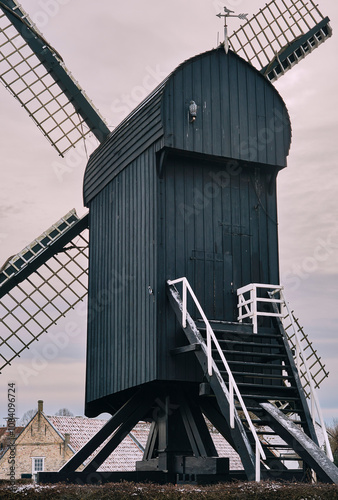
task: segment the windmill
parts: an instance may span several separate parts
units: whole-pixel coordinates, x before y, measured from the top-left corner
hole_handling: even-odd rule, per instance
[[[132,478],[177,482],[177,475],[193,480],[217,480],[231,477],[227,461],[218,457],[203,416],[207,417],[240,454],[247,478],[304,476],[312,468],[323,481],[337,482],[337,470],[317,446],[318,442],[300,378],[302,374],[313,406],[317,406],[313,386],[321,382],[309,373],[307,358],[302,352],[302,341],[279,282],[278,264],[275,179],[279,170],[285,167],[290,141],[290,123],[285,105],[271,84],[331,36],[330,19],[323,17],[313,2],[272,1],[228,39],[232,50],[224,51],[222,47],[193,58],[180,66],[110,134],[105,122],[63,65],[62,57],[49,45],[19,6],[10,0],[0,2],[4,35],[1,78],[61,155],[83,138],[86,125],[102,143],[89,159],[84,182],[84,198],[90,214],[89,298],[86,415],[93,416],[108,410],[113,416],[102,431],[56,475],[41,474],[40,481],[85,478],[94,473],[139,419],[147,418],[152,424],[146,451]],[[9,335],[2,337],[3,368],[86,295],[88,215],[80,219],[72,211],[1,267],[0,275],[1,313]],[[286,451],[296,451],[303,465],[297,471],[286,468]],[[75,471],[101,444],[105,444],[82,474]],[[285,305],[293,333],[281,321],[281,305]],[[210,73],[211,66],[217,74],[223,86],[217,87]],[[323,376],[323,366],[313,350],[314,362]],[[263,129],[273,133],[269,140],[261,134]],[[117,285],[115,275],[117,268],[123,277]],[[296,361],[289,343],[296,349]],[[198,204],[197,190],[203,195]],[[33,82],[26,79],[33,72]],[[256,148],[248,139],[254,137]]]

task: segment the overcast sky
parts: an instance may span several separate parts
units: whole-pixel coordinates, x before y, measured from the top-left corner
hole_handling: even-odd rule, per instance
[[[277,82],[276,86],[286,103],[292,120],[293,140],[287,168],[279,174],[279,227],[281,275],[288,299],[330,372],[330,378],[324,382],[320,395],[325,419],[329,422],[338,417],[338,320],[338,210],[337,203],[338,181],[337,163],[338,151],[338,71],[337,67],[338,33]],[[237,12],[253,14],[266,4],[263,0],[173,0],[169,3],[162,0],[101,0],[97,2],[86,0],[20,0],[23,7],[37,23],[46,38],[62,55],[67,66],[108,121],[111,129],[118,124],[128,111],[169,73],[184,60],[217,46],[217,32],[222,33],[222,23],[216,16],[225,4]],[[75,207],[79,215],[86,213],[82,201],[82,184],[86,158],[82,152],[62,160],[9,93],[0,86],[0,138],[1,160],[0,225],[0,267],[9,256],[19,251],[71,209]],[[7,382],[14,380],[17,385],[17,416],[34,407],[38,399],[44,399],[46,413],[52,413],[65,406],[77,415],[83,414],[84,402],[86,319],[82,308],[56,326],[0,376],[0,418],[6,415]],[[22,367],[32,370],[32,360],[38,360],[45,346],[60,332],[65,332],[70,320],[76,324],[78,334],[72,338],[67,349],[61,349],[55,360],[35,362],[34,374],[23,380]],[[330,17],[333,30],[338,28],[338,4],[331,0],[319,0],[321,12]],[[62,176],[56,174],[61,163],[66,171]],[[239,27],[238,21],[232,20],[230,29]]]

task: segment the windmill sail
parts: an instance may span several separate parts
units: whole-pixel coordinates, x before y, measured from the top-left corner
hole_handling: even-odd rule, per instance
[[[35,341],[87,295],[88,283],[88,215],[80,219],[74,209],[66,215],[18,254],[8,259],[0,269],[0,321],[1,325],[0,340],[0,371],[8,365]]]
[[[26,110],[39,128],[55,148],[61,156],[69,149],[91,132],[102,142],[110,132],[105,121],[68,70],[61,57],[53,47],[51,47],[23,9],[15,0],[0,0],[0,80],[4,85]]]
[[[246,23],[233,33],[229,39],[232,50],[249,62],[259,70],[272,82],[278,79],[332,35],[332,29],[329,23],[329,18],[323,16],[312,0],[272,0]]]

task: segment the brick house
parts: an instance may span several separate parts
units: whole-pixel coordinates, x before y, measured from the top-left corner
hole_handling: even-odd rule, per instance
[[[58,471],[62,466],[66,462],[94,436],[107,421],[82,417],[56,416],[46,416],[43,410],[43,401],[38,401],[38,410],[27,425],[23,428],[17,427],[15,470],[15,479],[30,476],[34,477],[40,471]],[[135,462],[142,459],[150,427],[147,422],[140,422],[100,467],[97,471],[128,471],[135,470]],[[230,446],[216,431],[212,432],[212,436],[219,455],[230,457],[230,468],[238,470],[243,469],[239,456]],[[9,453],[8,444],[4,439],[2,453],[0,449],[0,480],[8,479],[9,469],[8,459]],[[84,465],[77,470],[83,469]],[[5,436],[6,431],[2,429]],[[101,450],[97,449],[95,454]]]
[[[48,470],[57,470],[75,453],[69,443],[69,436],[62,436],[50,423],[48,419],[43,412],[43,401],[38,401],[38,410],[26,427],[22,428],[15,441],[16,448],[15,467],[15,478],[19,480],[22,476],[29,475],[36,475],[37,471]],[[0,479],[8,479],[9,469],[8,459],[9,451],[7,447],[2,454],[0,461]]]

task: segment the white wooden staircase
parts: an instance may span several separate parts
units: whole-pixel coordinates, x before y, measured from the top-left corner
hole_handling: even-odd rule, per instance
[[[275,304],[268,312],[266,308],[260,315],[272,320],[274,324],[257,327],[242,322],[234,323],[208,320],[186,278],[168,282],[168,296],[178,319],[187,337],[190,347],[177,348],[177,353],[193,350],[204,372],[204,379],[201,384],[200,405],[204,414],[240,455],[248,479],[286,479],[311,477],[313,470],[321,481],[338,483],[338,470],[332,462],[331,450],[326,446],[329,458],[318,445],[314,424],[289,342],[282,324],[280,310],[276,304],[281,304],[285,300],[281,296],[281,286],[275,303],[273,295],[260,300],[266,305]],[[195,320],[188,312],[188,303],[193,311],[197,311]],[[182,285],[182,298],[176,286]],[[291,465],[298,462],[300,466],[296,468]],[[253,303],[248,300],[250,311]],[[195,304],[190,304],[189,295]],[[257,333],[252,332],[257,328]]]

